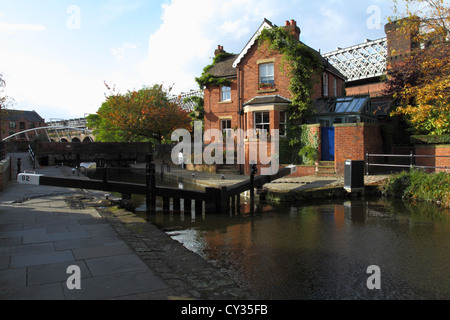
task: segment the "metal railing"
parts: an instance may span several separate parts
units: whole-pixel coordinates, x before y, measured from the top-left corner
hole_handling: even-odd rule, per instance
[[[439,169],[450,170],[450,167],[433,166],[419,165],[416,164],[416,158],[450,158],[450,156],[426,155],[416,155],[411,151],[409,155],[395,154],[374,154],[366,153],[366,175],[370,175],[370,167],[383,167],[402,168],[406,168],[413,169],[411,168],[428,169]],[[387,158],[409,158],[409,164],[393,164],[371,163],[370,160],[371,157],[378,157],[378,158],[382,157]]]

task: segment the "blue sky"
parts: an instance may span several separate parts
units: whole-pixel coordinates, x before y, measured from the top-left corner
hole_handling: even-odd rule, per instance
[[[194,80],[212,60],[214,50],[221,44],[227,52],[239,53],[266,18],[277,25],[284,25],[284,21],[294,19],[301,29],[301,40],[322,53],[361,43],[366,39],[377,39],[385,36],[384,27],[388,16],[392,16],[392,0],[291,0],[287,1],[259,0],[167,0],[157,1],[135,0],[0,0],[0,70],[7,84],[5,93],[15,99],[14,109],[35,110],[46,119],[82,117],[86,114],[95,113],[105,100],[106,89],[104,82],[122,92],[141,88],[145,85],[162,84],[166,87],[173,86],[172,92],[176,94],[198,88]]]

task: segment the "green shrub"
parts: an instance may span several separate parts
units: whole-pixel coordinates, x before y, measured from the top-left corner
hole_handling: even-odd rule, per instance
[[[443,172],[429,174],[422,171],[413,169],[409,172],[404,172],[394,175],[383,184],[380,188],[383,195],[387,197],[401,197],[413,201],[424,201],[436,203],[444,207],[450,208],[450,174]]]

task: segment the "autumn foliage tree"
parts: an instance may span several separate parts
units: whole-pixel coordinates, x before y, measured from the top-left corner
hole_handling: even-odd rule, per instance
[[[181,109],[179,103],[171,102],[168,97],[168,91],[165,90],[162,85],[155,85],[152,87],[145,87],[138,91],[129,91],[124,95],[107,86],[109,93],[106,98],[106,100],[96,114],[88,118],[89,123],[88,125],[96,128],[95,132],[99,141],[152,141],[160,144],[162,140],[176,129],[190,129],[190,118],[187,111]]]
[[[415,45],[410,55],[403,57],[401,61],[392,64],[388,71],[388,79],[387,83],[388,93],[394,95],[395,108],[391,114],[404,116],[416,134],[428,134],[435,135],[450,134],[450,21],[450,8],[441,0],[403,0],[406,11],[398,18],[399,26],[407,36],[412,35],[411,30],[416,30],[412,40]],[[395,0],[397,13],[399,5]]]

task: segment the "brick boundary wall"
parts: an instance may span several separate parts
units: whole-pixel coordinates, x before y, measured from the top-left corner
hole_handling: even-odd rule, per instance
[[[430,144],[426,145],[416,145],[416,150],[415,155],[424,155],[445,156],[450,156],[450,144],[440,145],[433,145]],[[428,172],[438,172],[442,171],[450,173],[450,158],[439,158],[441,157],[434,158],[430,158],[427,157],[423,158],[416,158],[416,165],[438,167],[446,167],[449,169],[427,169]]]
[[[351,123],[347,124],[335,124],[335,170],[337,175],[344,175],[345,169],[345,160],[365,160],[365,156],[367,152],[372,153],[382,153],[382,141],[379,130],[379,126],[377,124],[357,123]]]

